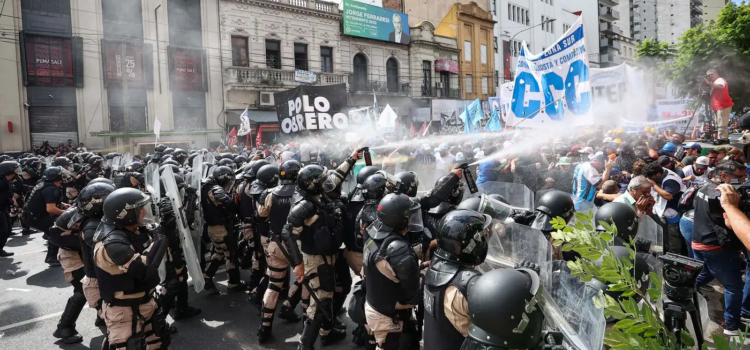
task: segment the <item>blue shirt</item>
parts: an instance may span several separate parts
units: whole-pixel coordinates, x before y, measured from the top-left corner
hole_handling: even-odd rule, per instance
[[[573,188],[572,193],[577,199],[593,202],[598,188],[596,187],[601,180],[601,176],[597,170],[588,162],[579,164],[575,167],[573,175]]]

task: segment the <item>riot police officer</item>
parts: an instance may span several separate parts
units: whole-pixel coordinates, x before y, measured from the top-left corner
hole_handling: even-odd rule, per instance
[[[421,297],[419,266],[418,259],[404,235],[409,231],[418,231],[418,227],[410,228],[410,225],[421,226],[421,206],[403,194],[389,194],[382,199],[378,207],[378,220],[368,228],[368,240],[365,245],[364,262],[365,285],[367,290],[366,297],[365,312],[368,328],[375,337],[377,348],[385,350],[398,349],[401,335],[405,333],[411,335],[410,344],[413,349],[419,348],[415,324],[411,316],[413,307],[418,304]]]
[[[243,174],[245,180],[241,189],[238,189],[240,193],[240,214],[249,225],[243,232],[243,238],[240,244],[240,249],[245,252],[243,261],[251,261],[251,278],[247,286],[248,291],[250,292],[249,301],[260,309],[263,296],[268,285],[268,277],[266,273],[267,257],[262,250],[261,237],[268,235],[269,226],[268,218],[258,216],[258,207],[261,195],[266,189],[276,187],[279,177],[279,171],[278,167],[271,165],[265,160],[260,160],[252,163]],[[231,160],[232,154],[227,154],[225,160]]]
[[[95,270],[103,303],[103,314],[108,330],[107,342],[103,348],[126,349],[155,349],[169,346],[170,332],[163,313],[158,311],[156,303],[153,298],[154,290],[159,282],[158,267],[167,251],[168,241],[163,235],[157,234],[152,239],[143,227],[153,219],[150,196],[132,188],[123,188],[114,191],[107,196],[103,204],[103,219],[94,236],[94,258]]]
[[[454,209],[463,200],[463,185],[460,181],[463,175],[463,170],[456,168],[449,174],[444,176],[437,180],[434,187],[426,197],[419,200],[425,215],[425,228],[432,232],[437,232],[437,225],[441,218],[450,211]]]
[[[479,349],[529,349],[536,348],[542,337],[542,329],[544,318],[541,308],[536,303],[537,294],[541,292],[541,283],[538,273],[530,269],[520,268],[518,269],[495,269],[477,278],[470,287],[468,294],[468,314],[471,320],[468,336],[461,347],[462,350]]]
[[[297,178],[297,183],[301,198],[291,208],[286,223],[283,227],[281,234],[284,244],[280,249],[288,249],[290,264],[294,266],[294,274],[299,283],[306,279],[316,296],[310,303],[302,335],[300,339],[299,350],[312,350],[319,334],[323,344],[327,345],[345,338],[346,334],[344,330],[335,329],[332,322],[334,315],[333,297],[335,290],[335,274],[334,267],[339,247],[343,240],[343,230],[340,213],[333,212],[320,202],[325,187],[336,188],[338,183],[326,174],[326,169],[318,165],[309,165],[302,168]],[[346,161],[342,166],[349,167],[354,163]],[[344,176],[349,168],[345,168]]]
[[[574,203],[570,195],[562,191],[554,190],[544,194],[538,201],[533,222],[529,223],[531,227],[541,230],[545,235],[549,235],[553,231],[555,231],[550,222],[554,217],[562,217],[566,222],[572,219],[575,212]]]
[[[357,184],[348,195],[348,201],[346,205],[347,217],[349,219],[345,223],[344,231],[345,238],[344,242],[346,247],[345,254],[347,262],[356,275],[360,275],[363,255],[362,256],[364,242],[358,237],[361,233],[357,224],[356,219],[361,211],[365,204],[365,199],[362,190],[362,185],[367,178],[377,172],[379,168],[372,166],[366,166],[357,172],[356,180]]]
[[[214,283],[213,278],[221,264],[226,262],[228,281],[228,291],[243,291],[244,287],[241,282],[236,253],[237,247],[237,236],[232,233],[236,219],[236,211],[234,200],[229,192],[233,185],[234,173],[229,167],[220,166],[214,169],[212,176],[204,181],[201,188],[201,203],[208,235],[212,243],[211,252],[211,258],[204,270],[204,278],[206,282],[204,289],[213,294],[218,294],[219,292]]]
[[[42,172],[43,164],[39,159],[34,157],[35,158],[28,158],[25,163],[22,164],[22,172],[20,180],[23,182],[23,189],[21,192],[20,196],[15,196],[14,207],[16,216],[19,220],[22,228],[22,235],[29,235],[33,232],[28,224],[21,220],[23,208],[25,206],[25,202],[28,200],[28,196],[42,177]]]
[[[15,254],[4,250],[5,245],[12,232],[12,224],[10,216],[10,212],[13,195],[13,189],[11,183],[14,179],[18,177],[18,172],[20,172],[20,167],[18,163],[13,161],[5,161],[0,164],[0,257],[9,257]]]
[[[394,175],[400,182],[400,186],[397,192],[405,194],[410,197],[416,197],[419,185],[419,182],[417,174],[411,171],[402,171]]]
[[[144,189],[146,186],[146,181],[144,175],[139,172],[131,171],[127,171],[116,175],[112,181],[116,189],[125,188],[129,188]]]
[[[365,204],[357,215],[356,220],[354,241],[352,245],[357,250],[347,252],[347,259],[352,269],[356,275],[361,276],[361,270],[363,265],[364,253],[364,244],[366,240],[366,230],[377,218],[377,208],[380,202],[386,194],[386,177],[379,172],[368,177],[362,184],[362,194],[365,200]]]
[[[617,202],[610,202],[600,207],[595,214],[594,219],[597,231],[602,232],[607,230],[599,223],[602,221],[613,224],[617,229],[617,235],[615,238],[615,245],[623,245],[623,243],[630,243],[630,239],[635,237],[638,232],[638,218],[636,213],[631,207],[626,204]]]
[[[62,193],[63,171],[61,167],[53,166],[46,169],[43,173],[43,182],[40,183],[33,189],[24,209],[24,220],[32,227],[40,231],[44,232],[45,237],[48,237],[49,230],[54,224],[56,217],[61,215],[69,205],[62,203],[63,191]],[[57,259],[58,248],[55,244],[49,243],[45,262],[53,266],[61,265]]]
[[[105,322],[102,318],[102,304],[99,289],[99,284],[96,276],[94,260],[93,261],[94,236],[99,225],[103,214],[103,203],[107,196],[116,189],[110,184],[97,182],[93,182],[84,188],[79,195],[78,200],[77,211],[84,216],[80,224],[79,237],[81,250],[81,254],[85,275],[81,281],[83,293],[87,302],[91,308],[95,308],[97,311],[95,326],[104,326]]]
[[[273,318],[284,284],[288,282],[289,263],[280,249],[282,243],[280,235],[289,214],[295,193],[296,179],[302,167],[297,160],[287,160],[282,163],[279,169],[279,185],[275,187],[266,189],[260,196],[257,208],[257,213],[260,218],[267,218],[269,227],[267,231],[261,233],[261,243],[267,257],[267,276],[269,283],[262,296],[261,317],[261,324],[257,333],[259,344],[267,341],[271,335]],[[291,322],[297,322],[301,318],[293,311],[300,300],[302,292],[300,281],[295,281],[294,285],[289,289],[287,298],[283,303],[278,318]],[[257,175],[259,179],[266,176],[262,173],[271,166],[267,165],[262,167]]]
[[[445,215],[438,224],[437,239],[438,248],[432,260],[428,271],[425,276],[424,297],[425,314],[424,347],[428,349],[458,349],[467,337],[471,321],[468,314],[467,296],[470,283],[482,273],[472,268],[484,262],[488,251],[489,229],[493,219],[488,215],[471,210],[457,209]]]

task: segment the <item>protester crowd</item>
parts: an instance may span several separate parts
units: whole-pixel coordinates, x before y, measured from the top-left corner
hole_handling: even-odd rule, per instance
[[[727,145],[706,150],[674,130],[647,128],[641,131],[597,130],[541,140],[521,131],[472,138],[434,136],[402,140],[373,139],[357,144],[305,139],[254,148],[221,146],[215,151],[174,149],[158,144],[154,153],[130,158],[117,153],[99,154],[73,147],[72,141],[56,150],[47,144],[17,158],[0,155],[0,258],[14,255],[4,247],[16,222],[25,236],[40,231],[48,242],[47,264],[60,267],[74,289],[53,335],[70,344],[83,340],[74,327],[84,305],[97,308],[96,326],[107,327],[106,349],[166,349],[174,327],[165,321],[168,313],[176,322],[202,312],[188,305],[188,273],[194,260],[199,260],[204,293],[221,293],[214,280],[220,266],[227,266],[227,292],[244,292],[261,313],[258,342],[271,342],[275,317],[290,323],[304,321],[298,349],[313,349],[318,338],[324,347],[348,337],[343,312],[358,326],[351,333],[353,342],[368,349],[397,349],[401,342],[416,350],[423,339],[425,349],[530,348],[538,344],[543,316],[532,308],[512,308],[533,299],[528,291],[469,289],[469,285],[498,284],[512,286],[536,278],[533,266],[482,275],[476,268],[486,260],[493,218],[528,226],[550,236],[552,218],[572,219],[574,212],[597,207],[596,220],[612,221],[622,243],[636,236],[639,218],[649,217],[663,228],[663,251],[699,259],[706,265],[696,284],[703,288],[715,279],[723,285],[726,299],[724,332],[734,336],[750,316],[750,278],[742,279],[743,270],[750,276],[746,246],[750,245],[750,228],[741,194],[748,169],[744,151]],[[509,183],[527,187],[536,200],[532,208],[512,208],[510,219],[480,208],[476,196],[512,207],[507,198],[496,194],[470,191],[473,181],[481,189],[491,183]],[[199,237],[196,252],[185,251],[191,233]],[[555,251],[555,259],[575,260],[575,253]],[[529,319],[540,326],[517,327],[519,319]],[[160,277],[158,266],[164,260],[167,274]],[[240,270],[248,270],[247,280],[242,280]],[[469,309],[491,311],[469,314]],[[201,278],[191,269],[192,280]],[[472,293],[486,293],[472,300]]]

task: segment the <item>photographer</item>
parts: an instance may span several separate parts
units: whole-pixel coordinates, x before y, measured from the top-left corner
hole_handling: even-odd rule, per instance
[[[732,107],[734,105],[729,93],[728,85],[725,79],[720,77],[719,76],[716,70],[712,69],[707,71],[704,81],[711,89],[711,108],[716,114],[715,122],[717,131],[717,136],[714,141],[714,145],[728,144],[728,123]]]
[[[695,258],[703,261],[705,265],[696,282],[696,288],[706,285],[715,278],[723,285],[725,300],[725,316],[724,335],[737,335],[741,322],[744,282],[743,284],[741,269],[744,263],[739,254],[743,244],[732,229],[732,221],[737,221],[737,216],[743,214],[737,210],[731,209],[725,213],[723,207],[739,201],[726,194],[726,187],[735,180],[744,183],[746,175],[744,166],[731,160],[727,160],[718,165],[715,177],[699,190],[694,202],[694,224],[692,238],[692,246]],[[745,233],[748,229],[742,223],[737,222],[735,227],[742,228]]]

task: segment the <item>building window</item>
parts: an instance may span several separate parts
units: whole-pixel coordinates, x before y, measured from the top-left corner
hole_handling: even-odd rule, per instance
[[[248,44],[247,37],[231,36],[232,54],[232,66],[249,66],[248,55]]]
[[[395,58],[389,58],[386,63],[387,84],[388,92],[399,92],[399,77],[398,64]]]
[[[482,82],[482,94],[489,94],[488,85],[489,87],[489,78],[487,77],[482,77],[481,84]]]
[[[494,37],[494,52],[497,53],[498,53],[498,44],[497,37]]]
[[[423,91],[430,91],[432,83],[431,78],[432,80],[432,74],[431,61],[422,61],[423,81],[422,86],[423,84]]]
[[[473,93],[472,84],[472,75],[468,74],[465,77],[465,89],[466,93]]]
[[[464,60],[466,61],[470,61],[472,60],[471,43],[470,41],[465,41],[464,44]]]
[[[483,64],[487,64],[487,46],[483,44],[481,46],[480,44],[481,62]]]
[[[268,68],[277,69],[281,69],[280,41],[272,40],[266,40],[266,64]]]
[[[563,24],[563,31],[566,32],[571,28],[571,25],[565,24]]]
[[[510,4],[508,4],[508,20],[512,20],[512,15],[511,17],[512,11],[512,5]]]
[[[295,69],[308,70],[308,57],[307,50],[308,46],[307,44],[295,43],[294,45],[295,65]]]
[[[332,64],[333,59],[332,54],[333,48],[329,47],[322,47],[320,48],[321,52],[321,72],[326,73],[333,73],[333,62]]]
[[[362,91],[366,90],[367,82],[368,69],[367,64],[367,60],[363,54],[358,54],[354,56],[353,63],[353,83],[352,83],[354,91]]]

